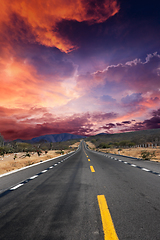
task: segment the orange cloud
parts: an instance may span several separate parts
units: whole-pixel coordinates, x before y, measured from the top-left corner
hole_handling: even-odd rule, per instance
[[[0,77],[1,87],[0,102],[2,107],[17,108],[21,107],[26,110],[32,106],[49,107],[60,106],[66,104],[71,98],[70,92],[66,91],[58,77],[53,75],[48,77],[49,81],[45,75],[40,75],[37,71],[34,66],[29,64],[26,59],[19,59],[14,57],[14,53],[12,50],[12,56],[10,52],[4,50],[3,58],[0,58]],[[63,78],[61,77],[61,78],[63,82]]]
[[[0,4],[0,8],[2,13],[0,17],[1,27],[4,30],[5,27],[11,25],[13,30],[15,24],[12,19],[13,15],[16,15],[19,20],[19,24],[25,24],[32,34],[37,42],[40,44],[51,47],[55,47],[65,52],[69,52],[78,47],[71,43],[69,39],[64,39],[59,33],[56,28],[57,23],[61,22],[63,20],[75,20],[79,22],[86,21],[90,23],[90,24],[104,22],[110,17],[114,15],[119,11],[119,7],[116,0],[105,0],[102,2],[95,0],[89,0],[85,1],[81,0],[58,0],[60,1],[52,0],[31,0],[27,1],[19,0],[1,0]],[[21,39],[25,33],[24,39],[27,35],[23,28],[17,26],[15,30],[20,32]],[[12,35],[16,38],[18,33],[12,31]],[[16,22],[17,25],[17,19]],[[30,39],[27,40],[30,41]]]

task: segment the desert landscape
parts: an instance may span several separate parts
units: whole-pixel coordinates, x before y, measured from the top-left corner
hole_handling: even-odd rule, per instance
[[[30,157],[25,155],[27,154],[23,152],[7,154],[5,154],[3,158],[3,156],[0,156],[0,174],[3,174],[7,172],[22,168],[36,163],[44,161],[48,159],[54,158],[63,154],[66,154],[70,152],[69,150],[62,150],[64,151],[56,150],[51,150],[46,153],[43,151],[40,156],[35,152],[30,153]]]
[[[63,154],[66,154],[70,152],[70,150],[51,150],[47,152],[43,151],[42,152],[40,156],[35,152],[30,153],[30,157],[26,155],[27,154],[23,152],[15,153],[10,153],[3,155],[5,156],[0,156],[0,174],[2,174],[18,169],[34,164],[40,162],[53,158],[54,158]],[[150,161],[153,161],[160,162],[160,147],[158,146],[155,148],[121,148],[120,150],[117,148],[110,148],[102,149],[98,148],[98,150],[95,145],[89,141],[86,141],[86,143],[90,149],[96,150],[101,152],[108,153],[123,155],[131,157],[140,158],[141,158],[141,152],[146,151],[150,153],[151,153],[155,152],[155,156],[150,159]],[[75,144],[70,145],[71,148],[78,148],[80,142],[73,143]]]

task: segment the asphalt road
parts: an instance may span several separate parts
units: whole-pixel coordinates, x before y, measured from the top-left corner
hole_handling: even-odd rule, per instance
[[[158,172],[148,169],[144,166],[140,166],[127,160],[122,160],[117,157],[96,153],[87,149],[82,143],[79,150],[67,156],[61,157],[40,165],[0,178],[0,239],[5,240],[52,240],[98,240],[104,239],[135,240],[160,240],[160,175]],[[99,202],[99,196],[103,196],[106,200],[117,237],[108,237],[105,235],[104,222]],[[104,216],[106,216],[104,208]]]

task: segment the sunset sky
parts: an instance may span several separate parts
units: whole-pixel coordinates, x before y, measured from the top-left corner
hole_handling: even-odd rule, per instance
[[[0,7],[1,11],[0,19],[0,132],[6,140],[20,139],[30,139],[41,135],[50,134],[67,133],[83,135],[94,135],[102,132],[111,133],[141,130],[145,129],[160,128],[160,1],[126,0],[27,0],[0,0]]]

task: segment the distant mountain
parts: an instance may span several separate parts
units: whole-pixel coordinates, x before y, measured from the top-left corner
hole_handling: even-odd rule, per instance
[[[99,136],[111,134],[109,133],[100,133],[94,136]]]
[[[54,134],[44,135],[37,137],[33,138],[30,140],[25,140],[17,139],[14,141],[19,142],[33,143],[44,142],[61,142],[69,140],[78,139],[87,138],[84,136],[77,135],[66,133],[62,133],[60,134]]]

